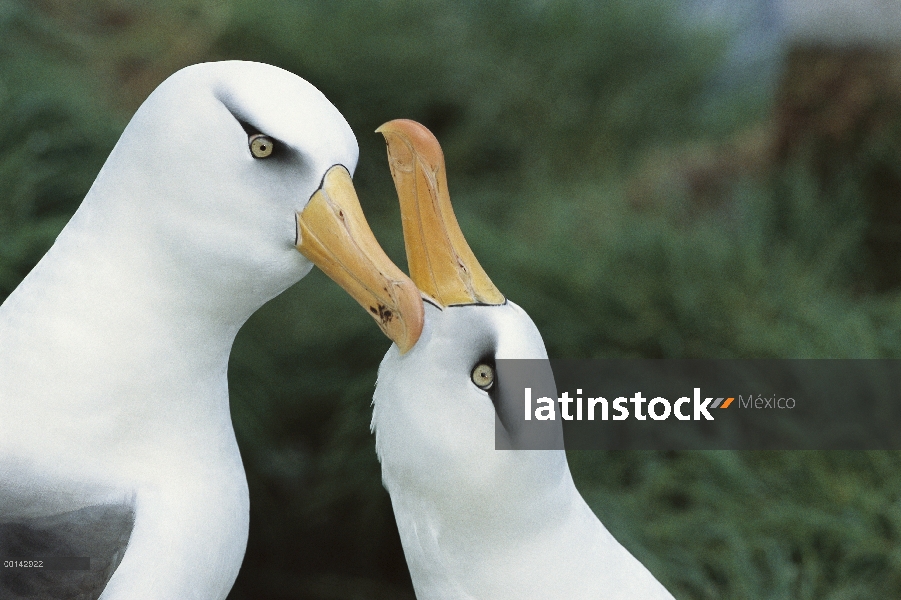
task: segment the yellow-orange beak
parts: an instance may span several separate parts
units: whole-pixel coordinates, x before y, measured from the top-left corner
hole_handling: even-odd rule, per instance
[[[505,303],[504,296],[491,281],[477,260],[465,239],[457,221],[450,201],[443,153],[437,140],[427,128],[417,122],[401,119],[388,122],[377,129],[386,139],[390,168],[399,197],[407,257],[412,279],[421,291],[442,306],[477,304],[497,305]]]
[[[322,185],[303,210],[297,214],[297,249],[346,291],[371,314],[385,334],[396,343],[402,354],[416,343],[422,331],[424,315],[422,299],[416,286],[386,255],[376,240],[364,216],[349,173],[342,165],[334,165],[325,175]]]

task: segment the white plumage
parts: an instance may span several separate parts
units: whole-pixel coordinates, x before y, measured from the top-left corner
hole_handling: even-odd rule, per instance
[[[255,310],[305,275],[313,265],[295,249],[296,219],[334,164],[354,170],[358,155],[356,140],[346,121],[316,88],[293,74],[271,66],[244,62],[199,64],[177,72],[152,93],[128,125],[77,212],[46,255],[0,308],[0,523],[0,552],[51,544],[50,553],[77,551],[77,532],[112,527],[102,511],[112,508],[121,518],[110,533],[108,570],[121,559],[102,596],[103,600],[224,599],[239,570],[248,534],[248,489],[230,418],[226,374],[229,353],[237,331]],[[272,156],[260,160],[249,151],[248,133],[269,135],[278,146]],[[76,597],[75,592],[44,591],[38,597]],[[96,597],[105,579],[99,575],[89,597]]]

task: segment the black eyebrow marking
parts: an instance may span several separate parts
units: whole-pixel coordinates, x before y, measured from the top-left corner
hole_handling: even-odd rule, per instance
[[[238,122],[244,130],[247,135],[249,136],[263,133],[260,130],[246,121],[238,117],[233,114]],[[270,135],[266,137],[271,137]]]
[[[259,134],[265,135],[282,145],[280,140],[264,132],[263,131],[241,115],[229,105],[230,104],[221,98],[217,97],[219,101],[239,124],[248,136]]]

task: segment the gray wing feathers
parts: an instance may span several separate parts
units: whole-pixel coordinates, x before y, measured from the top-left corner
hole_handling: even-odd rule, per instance
[[[134,523],[135,515],[133,504],[92,506],[62,514],[39,518],[5,521],[0,514],[0,598],[7,600],[96,600],[123,558]],[[29,568],[3,568],[2,560],[42,558],[43,557],[90,557],[90,570],[52,570]]]

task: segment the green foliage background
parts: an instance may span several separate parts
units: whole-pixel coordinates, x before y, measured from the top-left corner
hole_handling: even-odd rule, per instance
[[[901,169],[899,137],[888,137],[860,163],[823,186],[802,159],[721,177],[703,201],[679,182],[680,157],[700,147],[717,148],[767,124],[773,100],[754,80],[727,92],[712,92],[709,83],[729,39],[725,32],[687,26],[664,0],[485,1],[217,2],[198,0],[35,2],[0,0],[0,255],[0,300],[10,293],[45,251],[78,204],[132,112],[152,87],[181,65],[233,57],[277,64],[315,83],[346,116],[361,142],[361,157],[355,180],[374,231],[397,264],[405,265],[396,202],[377,125],[399,116],[423,121],[443,143],[455,207],[470,244],[500,289],[533,316],[553,357],[901,357],[901,295],[897,286],[873,281],[874,264],[899,258],[873,255],[864,244],[871,214],[859,184],[869,168]],[[368,429],[375,370],[389,344],[352,300],[317,271],[254,315],[237,338],[230,367],[233,416],[251,487],[252,521],[247,558],[231,598],[412,598],[412,590]],[[572,471],[587,501],[613,533],[680,599],[901,599],[901,456],[894,452],[570,452]]]

